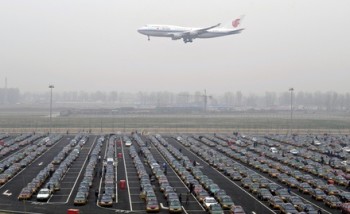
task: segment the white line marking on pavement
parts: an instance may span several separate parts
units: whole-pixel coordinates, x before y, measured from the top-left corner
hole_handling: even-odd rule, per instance
[[[10,191],[8,190],[7,190],[3,192],[3,195],[10,196],[13,194],[7,191]]]
[[[123,157],[124,165],[125,173],[126,181],[128,189],[129,200],[130,208],[131,212],[133,210],[131,200],[130,192],[129,183],[128,174],[125,162],[125,155],[124,151],[123,142],[121,142],[122,153]]]
[[[160,203],[161,208],[164,209],[169,209],[169,207],[165,207],[164,208],[163,203]]]

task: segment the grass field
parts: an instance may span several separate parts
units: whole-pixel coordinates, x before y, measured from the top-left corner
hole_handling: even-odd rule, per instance
[[[140,130],[166,132],[203,132],[241,130],[248,132],[260,130],[273,133],[286,132],[291,129],[291,124],[290,115],[286,113],[266,113],[220,114],[207,114],[188,115],[184,114],[160,115],[149,115],[145,114],[135,115],[115,115],[91,116],[81,115],[66,117],[62,117],[56,116],[52,118],[52,131],[63,132],[67,130],[78,131],[85,130],[90,130],[94,132],[101,131],[121,131]],[[348,115],[334,114],[299,114],[294,115],[292,126],[294,132],[337,132],[348,133],[350,128],[350,118]],[[9,111],[0,113],[0,132],[15,132],[19,130],[38,131],[45,131],[49,130],[50,124],[50,120],[46,112],[34,111],[33,112],[27,111]]]

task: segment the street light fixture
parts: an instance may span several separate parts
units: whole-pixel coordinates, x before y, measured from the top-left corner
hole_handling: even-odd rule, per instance
[[[291,107],[290,112],[291,110],[290,115],[290,133],[292,136],[293,126],[293,94],[294,88],[290,88],[289,90],[291,93]]]
[[[49,85],[50,91],[51,89],[50,94],[50,132],[51,134],[52,124],[52,91],[54,87],[54,85]]]

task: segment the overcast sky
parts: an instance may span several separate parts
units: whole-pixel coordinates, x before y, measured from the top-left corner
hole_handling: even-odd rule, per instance
[[[216,1],[208,0],[175,1],[155,0],[95,0],[58,0],[54,1],[44,0],[0,0],[0,87],[4,87],[4,81],[7,76],[8,87],[18,87],[22,91],[48,91],[48,84],[54,84],[57,91],[122,91],[127,92],[150,91],[201,91],[205,89],[210,93],[221,93],[227,91],[240,91],[248,93],[271,91],[282,92],[293,86],[297,91],[327,91],[350,92],[350,0],[287,0],[241,1],[227,0]],[[205,27],[220,23],[224,25],[243,14],[246,14],[242,24],[245,29],[242,34],[210,39],[195,39],[193,43],[184,44],[182,40],[173,41],[169,38],[153,38],[147,42],[147,37],[138,33],[136,29],[146,24],[163,24],[198,27]]]

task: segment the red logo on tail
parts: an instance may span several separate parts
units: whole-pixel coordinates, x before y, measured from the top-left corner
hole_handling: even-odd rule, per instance
[[[238,26],[240,23],[240,19],[235,19],[237,20],[232,21],[232,25],[234,28],[238,27]]]

